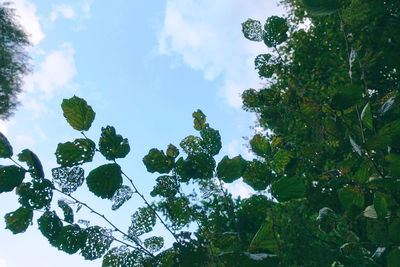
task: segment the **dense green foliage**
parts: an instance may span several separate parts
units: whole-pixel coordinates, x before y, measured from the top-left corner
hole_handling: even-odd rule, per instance
[[[322,0],[283,0],[289,11],[287,18],[271,17],[264,23],[250,19],[242,24],[244,36],[252,41],[264,42],[272,51],[255,57],[255,68],[267,84],[265,88],[246,90],[243,94],[244,109],[257,113],[259,125],[267,132],[256,134],[249,143],[256,159],[248,161],[239,155],[232,158],[225,156],[218,163],[215,158],[222,146],[220,134],[207,123],[206,116],[199,110],[193,113],[195,135],[186,136],[179,144],[181,151],[171,143],[165,151],[154,148],[142,159],[149,172],[160,174],[150,195],[156,199],[150,204],[115,159],[126,157],[130,150],[128,140],[117,134],[113,126],[102,128],[98,144],[86,137],[83,131],[88,131],[96,115],[85,100],[75,96],[62,102],[65,118],[72,127],[82,133],[83,138],[57,145],[56,157],[60,167],[52,169],[53,181],[46,179],[38,156],[29,150],[22,151],[17,158],[29,167],[10,165],[0,169],[0,193],[16,190],[21,207],[5,216],[7,227],[15,234],[24,232],[31,223],[34,213],[43,212],[38,221],[39,229],[51,245],[70,254],[79,253],[87,260],[103,257],[103,266],[366,266],[400,266],[400,106],[399,102],[400,28],[400,1]],[[90,191],[96,196],[113,201],[112,210],[117,209],[136,194],[146,205],[133,212],[129,229],[121,230],[109,220],[73,195],[85,180]],[[258,192],[247,199],[233,199],[222,185],[241,179]],[[104,226],[90,226],[75,221],[72,206],[84,207],[104,220]],[[174,240],[172,247],[163,250],[164,238],[157,236],[146,237],[158,222],[168,230]],[[111,162],[95,168],[86,176],[80,165],[91,161],[97,152]],[[6,137],[0,135],[0,157],[11,158],[14,152]],[[59,211],[50,204],[55,194],[67,197],[70,201],[58,200]]]
[[[17,94],[21,91],[22,85],[22,78],[29,72],[28,57],[25,49],[29,44],[28,37],[26,33],[21,29],[20,25],[16,22],[15,17],[14,10],[9,7],[7,3],[0,3],[0,118],[5,119],[11,116],[17,105]]]

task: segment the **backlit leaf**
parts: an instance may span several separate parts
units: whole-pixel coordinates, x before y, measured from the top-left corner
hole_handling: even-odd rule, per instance
[[[5,214],[6,229],[8,229],[14,234],[22,233],[25,232],[29,225],[31,224],[33,216],[33,210],[29,208],[21,207],[16,210],[16,211],[9,213]]]
[[[164,245],[164,238],[162,237],[155,236],[145,239],[144,244],[147,249],[152,252],[156,252],[160,250],[161,250]]]
[[[227,183],[230,183],[238,179],[242,176],[247,164],[247,161],[245,160],[239,155],[231,159],[230,160],[228,156],[226,156],[218,163],[217,170],[217,176],[222,180]]]
[[[111,199],[117,190],[121,187],[122,183],[122,179],[120,166],[114,163],[108,164],[98,167],[90,172],[86,179],[87,186],[92,193],[99,197],[104,198]]]
[[[119,208],[132,197],[133,193],[132,189],[128,186],[122,185],[115,193],[112,198],[113,203],[112,208],[112,210],[116,210]]]
[[[106,128],[102,128],[102,133],[99,142],[99,149],[102,154],[109,160],[113,160],[117,158],[123,158],[129,153],[130,149],[129,142],[128,144],[128,139],[124,138],[120,135],[116,134],[115,128],[111,126],[107,126]]]
[[[180,186],[180,185],[176,176],[159,176],[156,180],[156,184],[150,194],[150,195],[154,197],[154,196],[158,195],[169,198],[174,196],[178,193]]]
[[[105,254],[103,258],[102,267],[139,267],[140,265],[139,263],[142,257],[141,256],[138,252],[133,251],[131,252],[126,246],[122,246],[120,247],[115,247],[111,249]]]
[[[288,26],[286,19],[281,17],[276,16],[273,16],[269,17],[264,25],[263,39],[265,44],[269,47],[274,47],[282,43],[287,40],[287,36]]]
[[[265,157],[270,154],[271,150],[271,147],[269,141],[263,136],[259,134],[257,134],[253,136],[254,137],[250,140],[250,144],[253,152],[257,155],[261,157]]]
[[[271,54],[259,54],[255,59],[254,65],[255,63],[255,69],[257,69],[260,77],[269,78],[271,78],[274,73],[274,70],[270,63],[270,60],[272,56]]]
[[[80,167],[76,166],[75,167],[69,168],[70,167],[65,167],[53,168],[52,171],[53,181],[59,186],[62,191],[68,194],[69,194],[77,190],[77,188],[81,186],[83,184],[84,178],[84,169]]]
[[[13,166],[8,166],[0,167],[0,193],[6,192],[10,192],[15,188],[21,184],[25,176],[25,170],[16,166],[12,165]]]
[[[58,203],[58,205],[62,210],[64,214],[64,221],[65,221],[72,224],[74,221],[74,216],[72,208],[64,201],[63,200],[59,200]]]
[[[64,167],[70,167],[82,164],[86,162],[91,162],[95,153],[95,144],[91,139],[77,139],[72,142],[60,143],[58,144],[56,152],[57,163]]]
[[[131,217],[131,224],[128,230],[128,235],[134,237],[132,238],[136,238],[142,235],[151,231],[155,225],[156,223],[156,216],[152,210],[148,207],[142,207],[144,208],[139,208]]]
[[[13,155],[13,151],[12,147],[9,142],[7,138],[0,132],[0,158],[8,158],[12,156]]]
[[[204,127],[200,132],[200,134],[203,140],[202,144],[206,151],[212,156],[217,155],[221,149],[222,145],[221,141],[221,137],[219,131],[214,129],[210,127]]]
[[[149,152],[143,159],[143,163],[145,164],[147,171],[152,173],[156,172],[161,173],[169,173],[173,167],[170,160],[165,154],[162,150],[159,150],[154,148],[149,151]]]
[[[327,15],[331,14],[335,12],[339,9],[339,1],[337,0],[303,0],[303,2],[304,6],[309,13],[316,16]]]
[[[247,184],[251,186],[254,190],[265,190],[270,183],[275,179],[275,176],[267,165],[257,160],[253,160],[253,161],[247,164],[243,174],[243,181]]]
[[[252,41],[254,41],[259,42],[263,40],[263,32],[261,22],[257,20],[248,19],[246,22],[242,23],[242,31],[244,35],[244,37]]]
[[[108,250],[113,240],[112,236],[111,231],[102,228],[98,226],[93,226],[85,229],[84,231],[86,236],[87,236],[86,241],[81,249],[81,253],[83,257],[87,260],[93,260],[102,257],[104,253]]]
[[[18,159],[23,162],[27,164],[29,168],[29,172],[31,172],[32,176],[39,179],[44,178],[44,174],[42,165],[38,157],[33,152],[28,149],[24,149],[19,155],[18,153]]]
[[[186,154],[190,155],[194,155],[196,154],[205,152],[205,148],[203,146],[203,140],[199,137],[191,135],[186,137],[180,142],[180,147],[184,150]]]
[[[76,130],[81,131],[88,131],[95,117],[95,113],[85,100],[76,96],[69,99],[64,99],[61,105],[63,112],[64,117],[66,118],[68,123]]]
[[[199,131],[203,129],[207,124],[206,123],[206,117],[204,113],[199,109],[195,112],[193,112],[192,116],[194,120],[194,129],[195,129]]]
[[[88,234],[77,225],[75,224],[73,225],[69,225],[62,227],[60,233],[59,233],[56,241],[57,247],[58,249],[63,251],[69,254],[73,254],[75,253],[84,246],[86,241],[87,235]]]
[[[55,212],[46,211],[38,220],[38,227],[40,231],[48,240],[50,244],[54,245],[63,226],[62,222]]]
[[[31,183],[23,183],[16,188],[16,193],[19,197],[18,199],[19,203],[25,207],[27,207],[36,209],[40,209],[44,207],[48,207],[50,205],[53,195],[53,184],[48,179],[43,179],[38,181],[35,180]]]
[[[279,201],[287,201],[289,200],[303,197],[305,195],[306,189],[305,185],[301,178],[295,177],[288,177],[286,176],[271,184],[271,192],[274,197]]]

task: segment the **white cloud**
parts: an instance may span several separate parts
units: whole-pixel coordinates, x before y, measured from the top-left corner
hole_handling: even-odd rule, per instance
[[[22,135],[17,135],[15,138],[17,144],[22,147],[31,147],[35,144],[35,140],[32,136],[26,135],[20,134]]]
[[[7,121],[0,120],[0,132],[7,136],[8,130],[11,126],[15,124],[15,120],[12,119]],[[1,264],[0,266],[1,267]]]
[[[225,183],[223,185],[232,195],[235,199],[236,198],[239,196],[242,198],[247,198],[254,194],[255,192],[252,188],[243,182],[242,178],[238,180],[237,180],[234,182],[229,184]]]
[[[164,23],[159,38],[159,50],[161,54],[181,56],[185,64],[194,69],[203,71],[205,78],[211,80],[221,76],[225,83],[218,92],[232,107],[241,107],[240,95],[242,91],[251,87],[260,87],[260,81],[254,69],[254,56],[267,50],[263,43],[256,43],[246,40],[241,33],[241,23],[250,18],[257,19],[264,21],[268,16],[284,13],[281,9],[276,7],[275,1],[254,0],[250,3],[246,0],[168,0],[166,7]]]
[[[32,3],[26,0],[14,0],[12,6],[16,9],[16,13],[19,21],[26,32],[30,35],[30,39],[33,45],[38,45],[39,43],[45,36],[41,29],[40,20],[36,15],[36,6]]]
[[[2,259],[0,259],[0,267],[7,267],[6,261]]]
[[[67,19],[71,19],[74,18],[75,14],[74,10],[73,10],[72,6],[64,4],[62,4],[60,5],[54,6],[50,16],[51,21],[54,22],[59,16],[60,15]]]

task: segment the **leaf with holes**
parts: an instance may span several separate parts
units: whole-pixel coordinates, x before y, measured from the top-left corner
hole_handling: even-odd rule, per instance
[[[119,208],[132,197],[133,193],[132,189],[128,186],[123,185],[116,191],[111,200],[114,202],[112,206],[112,210],[116,210]]]
[[[86,236],[87,236],[86,241],[81,249],[81,253],[83,257],[87,260],[93,260],[102,257],[104,253],[108,250],[113,240],[112,234],[109,230],[102,228],[98,226],[93,226],[85,229],[84,231]]]
[[[173,166],[170,160],[165,154],[162,150],[160,150],[153,148],[148,153],[143,159],[143,163],[145,164],[147,171],[152,173],[156,172],[161,173],[169,173],[171,170]]]
[[[286,41],[287,39],[287,32],[289,28],[286,19],[281,17],[276,16],[272,16],[270,17],[269,17],[264,25],[263,39],[265,44],[269,47],[275,47],[280,44]]]
[[[5,214],[6,229],[8,229],[14,234],[22,233],[25,232],[29,225],[31,224],[33,216],[33,210],[29,208],[21,207],[16,210],[16,211],[9,213]]]
[[[58,202],[58,206],[62,209],[64,216],[64,221],[65,221],[72,224],[74,221],[74,216],[72,208],[63,200],[59,200]]]
[[[10,192],[15,188],[21,184],[25,176],[25,170],[16,166],[12,165],[13,166],[6,166],[0,167],[0,193],[6,192]]]
[[[103,198],[111,199],[117,190],[121,187],[122,183],[122,179],[120,165],[113,163],[109,164],[103,165],[95,169],[90,172],[86,179],[87,185],[90,191],[97,196]]]
[[[37,155],[28,149],[24,149],[19,155],[18,153],[18,159],[23,162],[27,164],[29,168],[29,172],[31,173],[34,178],[38,178],[39,179],[44,178],[44,174],[42,165]]]
[[[126,246],[123,246],[119,247],[115,247],[111,249],[105,254],[103,258],[102,267],[113,267],[120,266],[118,267],[127,266],[141,266],[140,263],[142,258],[141,254],[137,251],[133,251],[131,252]]]
[[[179,154],[179,149],[175,146],[171,144],[169,144],[167,149],[166,153],[168,157],[173,158],[175,159]]]
[[[129,144],[128,139],[124,138],[120,135],[116,134],[115,128],[111,126],[106,127],[101,129],[102,131],[101,136],[99,142],[99,148],[100,152],[104,155],[106,159],[111,160],[118,158],[123,158],[130,152],[130,148]]]
[[[207,124],[206,123],[206,117],[204,113],[199,109],[197,111],[192,113],[192,116],[194,120],[194,129],[199,131],[203,129]]]
[[[161,250],[164,245],[164,239],[163,237],[153,236],[154,237],[150,237],[144,240],[144,246],[150,251],[154,253],[155,252],[159,252],[157,251]]]
[[[274,68],[269,63],[272,57],[272,55],[270,54],[259,54],[255,59],[254,63],[255,67],[258,71],[259,76],[262,77],[266,78],[270,78],[273,76],[274,72]]]
[[[59,143],[57,147],[56,153],[57,163],[64,167],[70,167],[82,164],[86,162],[91,162],[95,153],[95,148],[96,150],[95,144],[92,140],[88,139],[77,139],[72,142]]]
[[[83,184],[84,178],[84,169],[80,167],[77,166],[70,168],[69,167],[65,167],[53,168],[52,171],[53,180],[61,189],[64,193],[69,194],[70,194],[78,189],[77,188],[81,186]]]
[[[180,185],[176,176],[159,176],[156,180],[156,184],[150,194],[150,195],[154,197],[158,195],[168,198],[173,197],[178,193],[180,186]]]
[[[62,229],[63,225],[61,220],[54,211],[50,212],[51,211],[46,211],[38,220],[38,227],[40,231],[48,240],[50,244],[55,245],[55,241],[57,240],[58,236]]]
[[[69,99],[64,99],[61,105],[63,112],[63,114],[67,121],[75,130],[82,131],[88,131],[95,117],[95,113],[91,107],[87,103],[84,99],[75,96]]]
[[[87,235],[88,234],[77,225],[75,224],[73,225],[69,225],[62,227],[56,241],[57,248],[69,254],[73,254],[75,253],[84,246],[86,241]]]
[[[19,203],[25,207],[36,209],[40,209],[45,207],[49,207],[53,196],[53,185],[50,180],[43,179],[38,181],[35,180],[31,183],[23,183],[16,188],[16,193],[19,197],[18,198]]]
[[[242,23],[242,34],[243,32],[245,38],[250,39],[248,40],[259,42],[263,40],[263,32],[261,22],[257,20],[249,19]]]
[[[143,207],[138,209],[131,217],[131,224],[129,227],[128,231],[128,235],[134,238],[136,238],[142,235],[151,231],[155,225],[156,223],[156,216],[152,209],[148,207]]]
[[[9,142],[7,138],[0,132],[0,158],[9,158],[13,155],[13,151],[12,147]]]
[[[203,140],[199,137],[191,135],[189,135],[182,140],[179,145],[185,152],[185,153],[189,155],[193,155],[205,152],[205,148],[203,146]]]

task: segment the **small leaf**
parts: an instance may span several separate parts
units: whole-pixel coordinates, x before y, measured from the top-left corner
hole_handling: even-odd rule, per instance
[[[74,224],[75,225],[68,225],[63,227],[58,235],[57,242],[56,240],[57,247],[58,249],[63,251],[69,254],[73,254],[75,253],[84,246],[86,241],[87,235],[85,231],[81,229],[78,225]]]
[[[166,153],[168,157],[176,159],[175,158],[179,155],[179,151],[177,147],[171,144],[169,144],[167,149]]]
[[[132,197],[133,193],[132,189],[128,186],[123,185],[116,191],[112,198],[113,203],[114,202],[112,206],[112,210],[116,210],[119,208]]]
[[[131,224],[128,230],[128,235],[134,237],[132,238],[136,238],[142,235],[151,231],[155,225],[156,223],[156,216],[150,207],[143,207],[143,208],[139,208],[131,217]]]
[[[13,150],[11,145],[6,137],[0,132],[0,158],[10,158],[13,154]]]
[[[83,184],[84,178],[84,169],[80,167],[77,166],[70,168],[69,167],[65,167],[53,168],[52,171],[53,180],[61,189],[64,193],[69,194],[70,194],[78,189],[77,188],[81,186]]]
[[[364,107],[361,114],[361,119],[365,126],[366,126],[370,129],[373,129],[373,122],[372,115],[369,103],[367,103]]]
[[[25,176],[25,170],[16,166],[11,165],[13,166],[8,166],[0,167],[0,193],[6,192],[10,192],[21,184]]]
[[[144,245],[149,251],[153,252],[159,252],[157,251],[161,250],[164,245],[164,239],[165,238],[161,237],[154,236],[146,239],[145,238]]]
[[[317,219],[316,219],[319,225],[320,229],[327,233],[328,233],[333,229],[334,229],[338,221],[338,217],[337,216],[332,209],[328,208],[329,207],[325,207],[321,209],[320,210]]]
[[[393,105],[395,101],[395,97],[393,96],[389,98],[382,106],[380,110],[381,115],[383,115],[390,110]]]
[[[199,137],[191,135],[186,137],[179,143],[180,147],[184,150],[186,154],[191,155],[193,155],[206,152],[204,147],[203,146],[203,140]]]
[[[86,179],[87,185],[90,191],[97,196],[103,198],[111,199],[117,190],[121,187],[122,183],[122,179],[120,165],[113,163],[104,165],[103,165],[95,169],[90,172]]]
[[[371,206],[367,206],[363,213],[365,217],[375,219],[379,218],[378,217],[374,207],[374,205],[369,205]]]
[[[156,180],[157,184],[154,187],[150,194],[150,195],[154,197],[158,195],[168,198],[173,197],[178,193],[180,186],[180,185],[176,176],[159,176]]]
[[[259,42],[263,40],[263,34],[261,22],[257,20],[248,19],[246,22],[242,23],[242,31],[244,35],[244,37],[252,41],[254,41]]]
[[[64,201],[63,200],[59,200],[58,202],[58,206],[63,210],[64,216],[64,221],[65,221],[72,224],[74,221],[74,216],[72,208]]]
[[[351,137],[350,135],[349,138],[349,139],[352,146],[355,152],[357,152],[360,156],[362,155],[361,148]]]
[[[57,147],[56,153],[57,163],[64,167],[70,167],[92,161],[95,153],[95,144],[92,140],[83,138],[81,139],[77,139],[73,142],[59,143]]]
[[[63,112],[64,117],[66,118],[68,123],[76,130],[81,131],[88,131],[95,117],[95,113],[92,109],[87,103],[84,99],[75,96],[69,99],[64,99],[61,105]]]
[[[165,154],[162,150],[159,150],[154,148],[149,151],[149,152],[143,159],[143,163],[145,164],[147,171],[152,173],[157,172],[162,174],[163,173],[169,173],[173,167],[170,160]]]
[[[202,145],[205,149],[207,153],[213,156],[218,154],[222,147],[221,138],[219,131],[214,129],[210,127],[204,127],[200,132],[200,134],[203,140]]]
[[[374,203],[374,208],[377,214],[378,218],[385,218],[387,215],[388,210],[388,206],[385,198],[383,194],[379,192],[376,192],[375,195],[373,203]]]
[[[276,16],[273,16],[269,17],[264,25],[263,39],[265,44],[269,47],[274,47],[282,43],[287,40],[287,32],[289,28],[286,19],[281,17]]]
[[[38,220],[38,227],[40,231],[48,240],[50,244],[55,245],[55,241],[57,240],[59,233],[60,233],[63,226],[62,222],[59,217],[58,217],[54,211],[50,212],[51,211],[46,211]]]
[[[22,233],[25,232],[29,225],[31,224],[33,216],[33,212],[31,208],[20,207],[14,212],[8,213],[5,215],[6,229],[8,229],[14,234]]]
[[[247,161],[245,160],[239,155],[231,159],[227,156],[224,157],[219,163],[217,167],[217,176],[222,180],[227,183],[230,183],[242,177],[244,171],[247,165]]]
[[[18,153],[18,159],[23,162],[27,164],[29,168],[29,172],[31,172],[32,176],[39,179],[44,178],[44,174],[42,165],[38,157],[33,152],[28,149],[24,149],[19,155]]]
[[[206,117],[204,113],[199,109],[197,111],[192,113],[192,116],[194,120],[194,129],[199,131],[203,129],[207,125],[206,122]]]
[[[250,140],[250,144],[253,152],[257,155],[261,157],[265,157],[269,155],[271,151],[271,147],[270,144],[267,139],[263,136],[259,134],[257,134]]]
[[[316,16],[327,15],[334,13],[339,9],[339,1],[337,0],[303,0],[303,2],[304,6],[309,13]]]
[[[287,201],[293,199],[300,198],[304,196],[306,191],[306,188],[301,178],[295,177],[284,177],[271,184],[271,192],[274,197],[279,201]]]
[[[98,226],[93,226],[85,229],[84,231],[86,236],[87,236],[86,241],[81,249],[81,253],[83,257],[87,260],[93,260],[102,257],[104,253],[108,250],[113,240],[112,236],[111,231],[105,229]]]
[[[111,126],[107,126],[106,128],[102,128],[102,133],[99,142],[99,148],[101,153],[105,156],[107,160],[113,160],[117,158],[123,158],[129,153],[130,149],[129,142],[128,144],[128,139],[124,138],[120,135],[116,134],[115,128]]]

